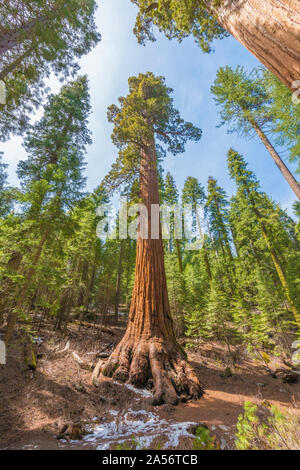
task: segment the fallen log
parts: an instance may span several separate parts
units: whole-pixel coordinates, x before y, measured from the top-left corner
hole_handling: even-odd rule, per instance
[[[75,351],[74,353],[73,351],[72,355],[77,364],[83,369],[86,370],[92,370],[94,366],[92,365],[94,364],[84,362]]]
[[[75,320],[74,323],[76,324],[80,324],[88,328],[94,328],[99,329],[103,332],[109,334],[113,336],[117,334],[116,333],[110,329],[101,325],[89,323],[84,321],[80,322],[79,320]]]
[[[94,369],[92,376],[92,384],[96,387],[100,386],[99,385],[98,378],[99,377],[101,368],[104,362],[102,359],[100,359]]]
[[[69,349],[70,345],[70,341],[67,341],[66,345],[65,346],[62,350],[54,352],[55,355],[59,355],[64,353]]]

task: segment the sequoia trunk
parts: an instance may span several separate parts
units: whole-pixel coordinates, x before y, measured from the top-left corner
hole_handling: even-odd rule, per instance
[[[299,33],[300,25],[300,5],[299,0],[220,0],[220,6],[216,6],[216,0],[203,0],[209,10],[212,11],[214,15],[221,25],[264,64],[269,70],[291,89],[293,89],[293,82],[300,79],[300,37]]]
[[[186,394],[190,397],[199,398],[202,394],[202,389],[193,370],[186,361],[185,353],[177,343],[174,332],[169,304],[164,263],[164,255],[160,224],[156,240],[151,234],[152,227],[151,212],[152,205],[159,205],[159,199],[157,169],[155,144],[154,140],[142,150],[142,158],[140,166],[140,192],[141,200],[148,210],[148,239],[139,231],[137,243],[135,282],[127,329],[122,340],[107,362],[102,368],[102,373],[117,380],[126,381],[140,387],[154,384],[154,404],[160,404],[165,402],[174,404],[178,403],[178,395]]]

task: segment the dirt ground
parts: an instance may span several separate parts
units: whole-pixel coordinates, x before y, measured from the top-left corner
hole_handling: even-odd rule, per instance
[[[274,379],[263,365],[250,359],[244,350],[240,351],[238,365],[231,376],[223,376],[227,366],[226,352],[220,344],[207,343],[193,349],[189,354],[189,359],[198,373],[206,392],[201,400],[180,404],[176,407],[168,405],[153,407],[150,403],[150,399],[108,379],[102,382],[98,389],[91,384],[91,370],[83,369],[74,357],[74,351],[85,364],[96,365],[99,355],[105,355],[111,352],[121,338],[124,331],[124,327],[109,327],[110,331],[102,332],[85,326],[79,331],[78,325],[70,324],[67,333],[54,331],[52,325],[44,325],[38,333],[36,348],[38,358],[36,371],[29,370],[24,363],[24,347],[21,334],[18,330],[7,353],[7,364],[0,367],[0,449],[96,449],[98,442],[62,439],[56,439],[63,427],[79,424],[87,432],[91,431],[93,423],[112,423],[125,410],[138,411],[145,410],[149,415],[154,412],[157,419],[178,423],[191,422],[206,425],[225,449],[234,448],[235,426],[239,415],[242,411],[244,402],[248,400],[260,404],[266,401],[284,410],[300,417],[300,384],[284,384],[280,378]],[[269,368],[273,370],[283,365],[278,358],[272,358]],[[189,448],[192,439],[182,439],[179,448]]]

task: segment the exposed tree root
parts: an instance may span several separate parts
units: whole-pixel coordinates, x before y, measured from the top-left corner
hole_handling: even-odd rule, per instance
[[[154,392],[153,405],[159,405],[165,403],[176,405],[180,400],[180,396],[189,399],[197,399],[201,397],[204,392],[193,369],[187,362],[184,355],[184,352],[180,350],[179,346],[169,345],[162,339],[154,338],[147,341],[140,340],[136,345],[132,342],[128,342],[125,336],[110,357],[106,363],[101,366],[100,371],[104,376],[111,377],[115,380],[129,383],[137,387],[142,388],[153,384],[154,388]]]
[[[87,363],[82,360],[76,352],[72,352],[72,356],[76,362],[82,369],[87,370],[92,370],[93,368],[93,364]]]

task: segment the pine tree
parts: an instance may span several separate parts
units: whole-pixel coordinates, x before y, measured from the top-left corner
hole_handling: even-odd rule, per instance
[[[207,306],[207,311],[203,328],[206,337],[216,339],[226,344],[231,365],[234,367],[235,363],[232,352],[231,345],[234,339],[238,334],[235,325],[232,324],[232,307],[229,296],[223,290],[221,286],[215,278],[211,284],[211,289],[209,295]]]
[[[284,264],[286,264],[280,255],[276,246],[276,242],[278,239],[278,233],[273,231],[276,230],[276,215],[272,209],[272,205],[262,193],[259,189],[259,184],[253,173],[247,170],[247,165],[242,156],[238,154],[235,150],[230,149],[228,153],[228,166],[231,178],[235,180],[238,188],[238,192],[254,215],[262,233],[265,244],[269,251],[287,300],[289,304],[290,309],[294,316],[297,324],[300,325],[300,317],[297,306],[291,296],[291,291],[285,270]]]
[[[25,269],[24,280],[17,297],[15,309],[7,328],[5,338],[7,344],[12,335],[19,311],[26,301],[29,288],[44,247],[57,227],[64,228],[68,234],[69,222],[65,210],[71,207],[82,195],[82,189],[86,183],[83,175],[85,147],[91,142],[90,134],[87,128],[87,121],[90,111],[87,77],[80,77],[76,81],[64,86],[59,94],[50,96],[43,117],[34,126],[32,130],[25,140],[25,148],[28,153],[28,159],[19,163],[18,175],[22,180],[24,195],[20,201],[24,203],[25,215],[31,228],[35,233],[36,242],[28,260],[28,265]]]
[[[267,70],[263,70],[260,72],[262,83],[268,95],[268,99],[269,103],[268,108],[268,113],[271,118],[270,129],[275,139],[276,144],[286,147],[289,153],[289,159],[292,163],[298,161],[298,165],[300,165],[299,158],[300,160],[300,129],[299,125],[300,121],[300,109],[299,98],[295,102],[290,91],[280,80]],[[297,171],[300,171],[299,166]]]
[[[235,240],[239,255],[235,262],[236,276],[238,280],[238,290],[234,300],[233,317],[237,327],[249,352],[262,359],[259,348],[273,348],[282,341],[282,330],[288,330],[288,323],[290,316],[286,309],[286,302],[284,293],[276,271],[256,217],[251,207],[242,192],[238,192],[231,200],[230,211],[230,222],[236,235]],[[266,212],[273,212],[273,227],[277,224],[279,237],[284,237],[284,242],[278,239],[277,248],[283,253],[285,246],[290,253],[294,253],[296,248],[292,246],[291,241],[279,221],[279,214],[273,204],[264,196],[263,201]]]
[[[249,0],[242,2],[227,2],[220,0],[168,0],[131,0],[139,9],[134,31],[138,38],[139,42],[143,44],[147,40],[154,40],[153,26],[164,32],[169,39],[176,37],[180,41],[191,34],[204,52],[210,52],[212,40],[223,37],[230,33],[265,65],[274,74],[291,89],[294,81],[299,79],[299,48],[300,40],[295,34],[298,28],[300,12],[297,0],[291,0],[281,4],[268,0],[258,3],[254,0]]]
[[[172,175],[168,172],[165,178],[164,185],[163,202],[169,206],[170,208],[174,207],[178,204],[179,198],[179,194],[176,185],[175,181]],[[182,249],[181,244],[178,238],[174,236],[172,241],[172,235],[176,235],[174,233],[175,228],[174,223],[174,216],[175,215],[171,214],[170,239],[169,247],[172,252],[172,242],[175,246],[178,261],[178,265],[180,273],[184,272],[183,271],[182,256]]]
[[[53,72],[61,78],[66,78],[75,74],[79,68],[78,59],[89,52],[97,43],[100,37],[96,30],[94,18],[97,3],[93,0],[51,0],[47,1],[35,0],[8,0],[0,4],[1,29],[0,34],[0,80],[4,81],[7,93],[6,105],[0,105],[0,140],[5,140],[13,133],[22,134],[29,126],[29,115],[33,108],[38,106],[42,100],[45,89],[44,80]]]
[[[202,250],[203,258],[208,278],[210,281],[212,278],[210,264],[209,260],[207,244],[207,240],[204,234],[204,227],[202,227],[199,215],[199,206],[204,204],[205,198],[205,194],[204,189],[198,181],[197,178],[192,177],[188,177],[185,182],[184,187],[182,193],[182,201],[183,205],[190,205],[192,208],[193,225],[197,230],[200,237],[203,237],[203,246]]]
[[[208,181],[207,197],[206,208],[208,215],[210,227],[215,241],[225,258],[227,257],[228,261],[233,262],[233,257],[230,244],[229,214],[228,209],[229,204],[224,190],[219,186],[214,178],[210,177]]]
[[[109,181],[117,180],[123,182],[139,174],[140,182],[140,200],[148,209],[149,239],[146,239],[142,232],[138,233],[137,245],[135,281],[127,328],[123,338],[101,371],[106,375],[140,386],[145,386],[150,378],[154,383],[154,403],[159,404],[165,402],[178,403],[178,395],[184,393],[196,397],[201,396],[201,388],[194,372],[187,363],[183,352],[176,341],[170,311],[165,273],[163,247],[160,228],[157,240],[151,236],[152,225],[151,208],[153,204],[159,204],[159,194],[155,137],[167,146],[168,151],[175,155],[184,151],[185,143],[189,140],[199,140],[202,132],[190,123],[184,122],[180,117],[179,112],[173,108],[171,89],[166,87],[164,79],[148,73],[129,78],[129,94],[119,99],[119,106],[113,105],[109,108],[108,115],[109,121],[114,123],[112,140],[119,149],[119,158],[110,175]]]
[[[186,295],[184,278],[183,273],[183,262],[182,241],[179,239],[175,229],[175,217],[173,211],[173,209],[180,211],[178,204],[179,200],[179,193],[177,189],[174,177],[168,172],[166,175],[163,187],[162,201],[170,210],[170,230],[169,249],[166,255],[166,269],[171,312],[174,320],[175,328],[175,332],[179,335],[183,334],[185,330],[184,314],[183,313]]]
[[[9,211],[11,207],[11,199],[9,193],[9,191],[7,185],[7,181],[8,175],[6,170],[8,165],[4,163],[2,163],[2,158],[3,154],[4,153],[0,152],[0,218],[4,217]]]
[[[234,71],[229,66],[219,69],[214,84],[210,89],[215,96],[215,101],[220,109],[221,125],[228,124],[231,132],[237,132],[241,135],[247,136],[251,136],[251,132],[254,130],[270,154],[273,160],[296,195],[300,200],[300,186],[271,143],[266,134],[266,130],[267,126],[273,119],[272,115],[268,114],[268,105],[270,99],[259,77],[255,77],[253,73],[248,75],[241,66]]]

